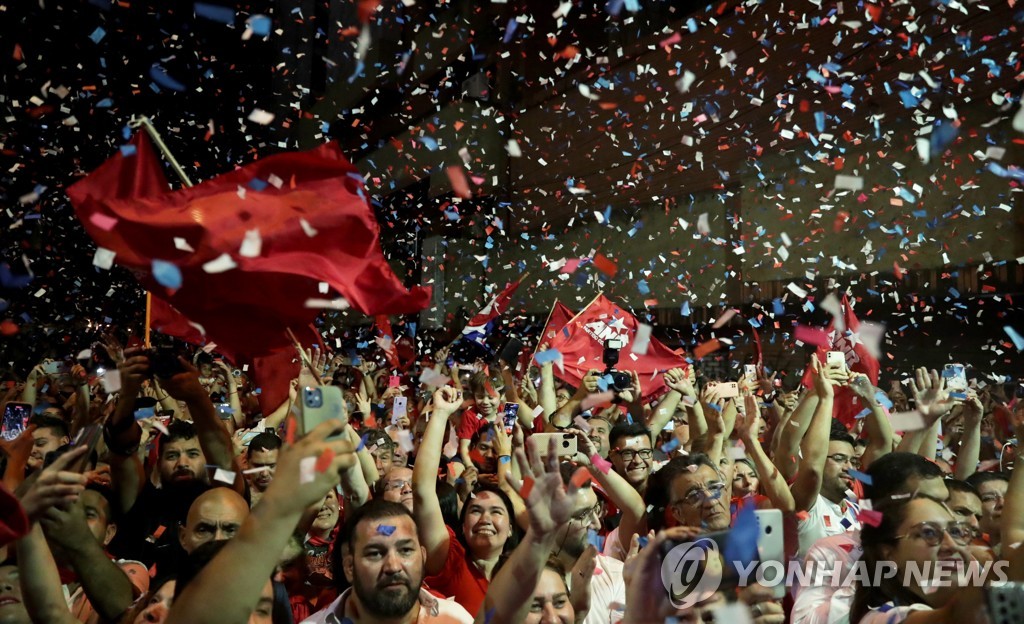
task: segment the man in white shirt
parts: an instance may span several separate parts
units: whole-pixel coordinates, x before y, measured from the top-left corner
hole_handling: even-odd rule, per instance
[[[453,600],[439,599],[423,589],[425,550],[421,547],[414,518],[404,506],[398,503],[377,499],[359,508],[347,522],[339,539],[344,574],[352,585],[324,610],[316,613],[304,620],[302,624],[361,624],[384,621],[416,622],[422,624],[470,624],[474,619],[464,608]]]

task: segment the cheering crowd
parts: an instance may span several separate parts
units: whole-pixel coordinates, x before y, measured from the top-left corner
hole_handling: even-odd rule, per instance
[[[559,379],[562,362],[552,358],[487,358],[457,363],[440,347],[403,374],[365,359],[295,349],[302,368],[284,405],[262,412],[248,374],[206,354],[126,348],[107,335],[84,360],[44,361],[6,388],[0,567],[0,623],[145,623],[584,622],[745,621],[794,624],[986,621],[987,589],[956,574],[943,587],[924,577],[905,584],[898,573],[914,565],[952,563],[958,570],[996,563],[1010,581],[1021,576],[1018,546],[1024,539],[1024,475],[1012,470],[1015,444],[1024,422],[1013,387],[972,378],[963,390],[947,374],[923,369],[883,390],[839,361],[811,356],[803,384],[776,383],[803,373],[742,367],[729,379],[703,378],[685,364],[649,378],[627,370],[628,346],[622,352],[623,370],[590,370],[575,387]],[[779,562],[849,570],[862,560],[869,572],[891,564],[896,574],[877,582],[816,577],[778,591],[762,581],[717,587],[681,606],[665,573],[672,546],[724,531]],[[783,553],[768,555],[753,511],[780,510]],[[839,400],[853,402],[856,419],[833,418]],[[22,431],[8,406],[20,403],[31,410]],[[522,352],[551,353],[547,343],[522,348]]]

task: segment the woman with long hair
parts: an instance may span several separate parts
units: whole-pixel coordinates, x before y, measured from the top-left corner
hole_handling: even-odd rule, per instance
[[[859,575],[850,615],[851,624],[891,624],[904,621],[915,624],[954,622],[962,624],[984,620],[985,598],[982,588],[963,584],[957,569],[975,562],[968,549],[978,530],[964,522],[958,522],[944,504],[929,498],[918,498],[884,501],[874,507],[882,515],[876,527],[866,521],[861,531],[863,574]]]
[[[505,492],[495,485],[479,484],[462,508],[458,532],[445,524],[437,488],[438,472],[447,421],[461,403],[461,395],[454,388],[446,387],[435,392],[433,411],[427,424],[413,476],[414,510],[421,544],[427,552],[425,581],[430,588],[451,597],[473,614],[479,610],[490,583],[508,552],[515,548],[519,534],[513,504]]]

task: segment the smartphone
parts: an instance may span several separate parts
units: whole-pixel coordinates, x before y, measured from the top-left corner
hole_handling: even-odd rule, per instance
[[[992,624],[1016,624],[1024,620],[1024,583],[1016,582],[1009,582],[999,585],[993,584],[985,589],[988,605],[987,614]]]
[[[90,458],[96,447],[102,437],[102,424],[92,424],[83,428],[76,437],[72,445],[74,449],[80,446],[86,446],[88,450],[72,464],[69,465],[68,470],[80,473],[85,472],[89,464]]]
[[[148,357],[150,368],[150,373],[154,376],[161,378],[169,378],[185,370],[178,358],[178,353],[173,349],[164,347],[145,350],[144,354]]]
[[[43,371],[48,375],[57,375],[69,373],[69,368],[66,362],[60,361],[50,361],[43,364]]]
[[[965,370],[963,364],[945,364],[942,375],[946,380],[946,388],[951,391],[956,392],[962,392],[966,391],[968,387]]]
[[[760,509],[754,511],[759,533],[757,542],[759,561],[772,561],[785,562],[784,536],[783,529],[783,516],[781,510],[775,509]],[[767,566],[762,568],[762,573],[767,583],[772,586],[774,598],[778,599],[785,598],[786,588],[784,579],[778,576],[786,574],[782,567]]]
[[[744,375],[747,380],[751,383],[756,382],[757,378],[757,369],[755,365],[751,364],[746,364],[748,365],[744,365]]]
[[[735,398],[739,396],[738,383],[736,382],[725,382],[718,384],[719,392],[719,397],[724,399],[727,398]]]
[[[503,362],[511,367],[517,363],[519,355],[523,349],[523,345],[521,341],[515,337],[510,337],[502,348],[499,354],[499,361]]]
[[[578,451],[578,446],[576,436],[570,433],[537,433],[529,436],[534,439],[539,455],[543,456],[547,456],[550,445],[550,440],[553,438],[556,442],[556,452],[558,457],[574,457]]]
[[[503,422],[506,435],[512,435],[514,427],[517,421],[518,413],[520,406],[518,403],[510,403],[505,403]]]
[[[28,421],[32,413],[33,406],[29,403],[11,402],[7,402],[4,407],[2,421],[2,425],[0,425],[0,437],[6,440],[12,440],[18,437],[25,429],[28,425]]]
[[[332,419],[343,418],[344,412],[344,403],[341,388],[334,386],[320,386],[316,387],[304,387],[301,394],[303,410],[302,427],[304,435],[321,423]]]
[[[842,352],[834,351],[828,351],[826,359],[826,363],[827,367],[845,369],[846,367],[846,360],[845,356]]]

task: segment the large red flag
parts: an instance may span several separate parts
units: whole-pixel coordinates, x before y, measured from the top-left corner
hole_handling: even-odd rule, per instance
[[[242,361],[269,356],[292,344],[283,330],[306,328],[318,314],[319,284],[323,281],[356,308],[367,314],[412,314],[429,305],[429,288],[406,288],[392,272],[380,249],[378,224],[365,198],[361,176],[343,157],[337,144],[329,143],[310,151],[272,155],[191,188],[169,191],[156,154],[146,134],[138,132],[133,142],[67,191],[86,230],[100,246],[116,252],[116,262],[133,270],[142,285],[205,329],[207,338]],[[181,274],[180,288],[163,287],[152,272],[154,259],[173,264]]]
[[[596,299],[568,322],[552,339],[550,348],[561,352],[563,365],[554,367],[556,376],[576,386],[591,369],[604,370],[602,357],[606,341],[616,339],[623,341],[616,370],[636,371],[639,376],[643,395],[648,398],[659,395],[665,388],[663,373],[673,368],[688,368],[685,359],[652,337],[645,355],[632,353],[632,347],[639,324],[632,315],[600,294]]]
[[[858,333],[860,323],[849,304],[847,296],[843,295],[841,302],[841,308],[843,319],[841,326],[845,326],[845,330],[838,328],[835,319],[830,323],[827,334],[828,338],[828,346],[818,346],[815,355],[822,364],[826,363],[828,351],[839,351],[845,354],[847,366],[852,372],[864,374],[868,376],[872,384],[877,386],[880,364],[859,339]],[[847,387],[838,387],[835,391],[833,417],[838,419],[849,428],[853,425],[856,417],[865,407],[860,405],[858,397]],[[811,387],[813,383],[809,366],[805,371],[802,382],[805,387]]]

